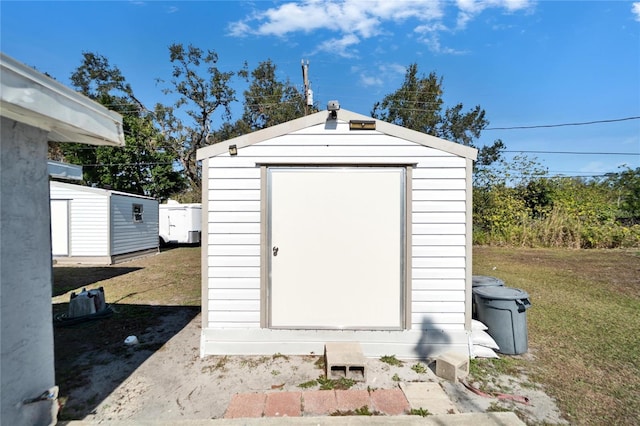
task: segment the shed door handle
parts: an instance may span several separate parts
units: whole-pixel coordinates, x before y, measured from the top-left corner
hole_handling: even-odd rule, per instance
[[[276,246],[274,246],[272,250],[273,252],[273,256],[277,256],[279,248]]]

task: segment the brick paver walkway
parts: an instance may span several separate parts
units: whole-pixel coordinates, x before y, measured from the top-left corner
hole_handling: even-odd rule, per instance
[[[401,389],[382,389],[369,391],[365,390],[326,390],[299,392],[285,392],[253,393],[236,394],[232,398],[224,416],[226,418],[269,417],[289,417],[329,415],[338,411],[345,412],[354,411],[366,406],[370,413],[376,412],[387,415],[399,415],[408,413],[410,409],[409,403]]]

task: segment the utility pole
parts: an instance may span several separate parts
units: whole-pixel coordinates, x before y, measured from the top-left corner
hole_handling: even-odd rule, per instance
[[[309,62],[307,59],[306,64],[304,58],[301,62],[302,68],[302,74],[304,87],[305,109],[305,116],[308,115],[309,107],[313,107],[313,93],[310,87],[310,84],[308,78],[308,72]]]

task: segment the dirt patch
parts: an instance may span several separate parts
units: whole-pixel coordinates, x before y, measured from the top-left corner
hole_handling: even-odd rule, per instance
[[[201,320],[192,307],[167,311],[155,316],[156,322],[144,320],[125,328],[116,325],[117,313],[112,318],[78,328],[63,330],[67,337],[76,334],[74,341],[66,340],[67,355],[76,354],[66,366],[68,378],[60,383],[62,391],[68,398],[59,418],[68,420],[81,419],[92,421],[131,420],[142,421],[160,419],[167,421],[182,419],[207,419],[223,417],[232,396],[237,393],[318,390],[324,381],[316,379],[324,375],[322,357],[318,354],[291,356],[276,354],[261,356],[214,356],[199,358]],[[459,383],[450,383],[437,378],[429,365],[415,361],[405,361],[392,365],[377,359],[367,359],[367,382],[357,382],[350,388],[371,390],[396,388],[400,382],[423,381],[436,381],[441,383],[460,412],[516,411],[530,424],[553,424],[562,422],[554,401],[524,376],[504,378],[508,385],[499,388],[527,396],[532,401],[529,406],[480,397],[468,391]],[[104,346],[89,346],[81,340],[82,333],[104,333]],[[123,342],[128,335],[136,335],[141,344],[127,347]]]

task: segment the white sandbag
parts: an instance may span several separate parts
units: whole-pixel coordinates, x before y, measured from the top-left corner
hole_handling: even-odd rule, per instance
[[[471,336],[472,343],[475,345],[479,345],[498,350],[500,349],[498,345],[495,341],[486,331],[480,330],[472,331]]]
[[[494,350],[488,347],[480,345],[473,345],[472,348],[472,357],[475,358],[492,358],[499,359],[499,357]]]
[[[472,319],[471,326],[472,331],[476,331],[476,330],[480,331],[487,330],[488,328],[485,324],[480,321],[476,320],[477,319]]]

